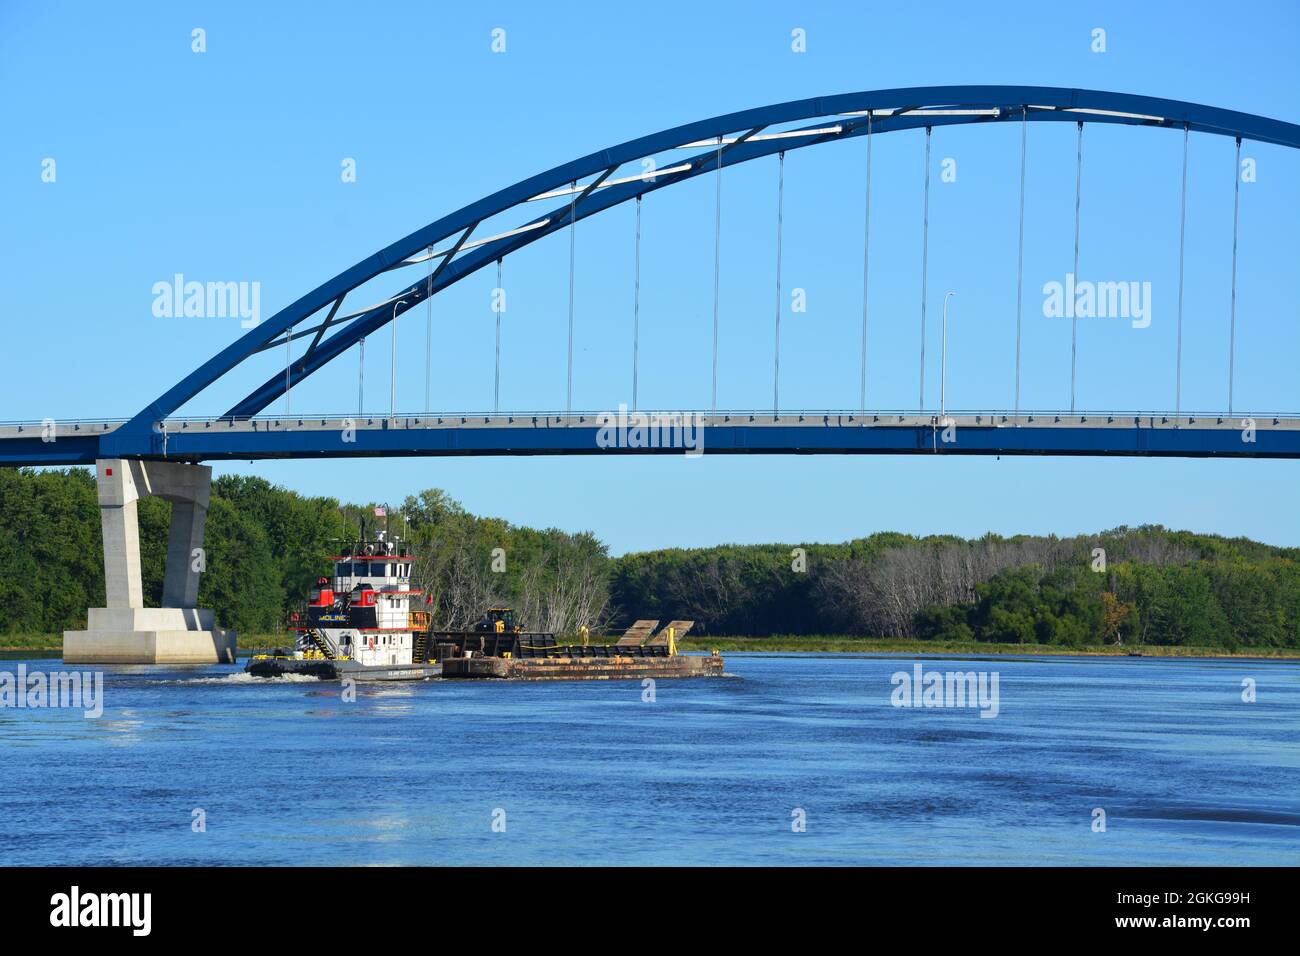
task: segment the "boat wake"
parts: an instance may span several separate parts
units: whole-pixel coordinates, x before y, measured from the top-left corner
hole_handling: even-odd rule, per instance
[[[182,678],[169,678],[150,682],[160,684],[178,684],[189,685],[208,684],[226,686],[237,684],[322,683],[317,676],[305,674],[286,674],[270,677],[253,675],[243,671],[220,675],[210,675]]]

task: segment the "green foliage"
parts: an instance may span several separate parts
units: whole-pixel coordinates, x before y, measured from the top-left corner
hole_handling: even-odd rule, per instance
[[[220,625],[239,631],[275,632],[282,628],[284,600],[282,571],[268,533],[249,513],[241,511],[229,500],[213,496],[209,508],[205,540],[207,569],[201,579],[199,599],[201,605],[215,608]]]
[[[47,632],[85,625],[87,607],[104,603],[103,567],[97,496],[93,477],[86,470],[46,471],[0,469],[0,629],[4,632]]]
[[[1291,559],[1263,556],[1253,563],[1242,556],[1243,548],[1210,551],[1222,556],[1221,560],[1195,560],[1186,564],[1161,566],[1131,562],[1112,566],[1108,575],[1075,568],[1048,573],[1034,565],[1003,571],[977,589],[978,599],[974,604],[926,608],[916,616],[918,633],[925,639],[955,641],[968,634],[985,642],[1082,645],[1110,642],[1117,636],[1131,644],[1235,648],[1242,647],[1299,647],[1300,571]]]
[[[1076,591],[1074,575],[1060,572],[1048,574],[1036,564],[1002,572],[977,588],[979,600],[967,609],[965,623],[977,640],[1000,643],[1080,645],[1090,636],[1088,624],[1093,617],[1100,618],[1100,599],[1093,603],[1088,593]],[[929,635],[941,639],[952,639],[946,633]]]

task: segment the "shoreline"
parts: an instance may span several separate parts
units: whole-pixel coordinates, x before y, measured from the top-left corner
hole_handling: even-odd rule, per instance
[[[767,637],[721,636],[714,638],[688,638],[679,643],[681,650],[690,652],[757,653],[890,654],[990,656],[998,655],[1095,657],[1244,658],[1300,659],[1300,647],[1244,647],[1157,645],[1059,645],[932,641],[909,639],[882,639],[827,635],[798,636],[786,635]],[[62,635],[23,635],[14,637],[0,637],[0,652],[8,654],[29,652],[45,654],[62,650]],[[272,636],[254,635],[238,641],[238,651],[247,652],[275,645],[278,641]],[[615,637],[593,638],[592,644],[613,644]]]
[[[1109,657],[1126,658],[1131,656],[1179,658],[1257,658],[1300,659],[1300,647],[1240,647],[1232,649],[1220,646],[1146,645],[1059,645],[932,641],[912,639],[883,639],[825,636],[779,636],[767,638],[729,637],[687,639],[680,644],[683,650],[693,651],[717,649],[721,653],[736,652],[797,652],[857,654],[934,654],[980,656],[1010,655],[1029,656]]]
[[[990,656],[1001,655],[1038,656],[1109,657],[1255,658],[1300,659],[1300,647],[1239,647],[1176,645],[1064,645],[934,641],[916,639],[874,638],[828,635],[779,635],[767,637],[723,636],[715,637],[690,637],[678,643],[681,650],[690,652],[753,653],[887,654]]]

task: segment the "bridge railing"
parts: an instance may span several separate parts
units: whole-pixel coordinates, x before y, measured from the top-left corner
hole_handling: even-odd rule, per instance
[[[938,424],[945,418],[967,424],[1052,426],[1130,424],[1242,427],[1250,423],[1280,427],[1300,427],[1300,412],[1234,412],[1231,416],[1222,411],[1111,410],[1001,409],[890,409],[758,409],[702,410],[630,409],[625,406],[613,409],[564,411],[544,410],[504,412],[464,411],[411,412],[392,415],[331,412],[231,417],[179,416],[167,419],[157,431],[161,434],[176,434],[223,427],[241,430],[281,430],[350,427],[360,429],[389,428],[519,427],[530,426],[559,427],[635,423],[635,416],[683,418],[707,426],[776,423],[785,425],[814,424],[909,425]],[[0,438],[32,438],[54,428],[58,437],[91,436],[109,433],[127,422],[126,418],[27,421],[0,421]]]

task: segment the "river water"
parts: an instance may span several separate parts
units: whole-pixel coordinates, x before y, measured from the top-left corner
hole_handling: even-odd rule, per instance
[[[21,864],[1018,864],[1300,864],[1300,662],[1134,658],[940,658],[733,654],[723,679],[660,681],[651,694],[637,681],[560,683],[432,682],[415,685],[359,685],[355,700],[344,700],[340,685],[307,680],[255,681],[237,667],[104,669],[103,716],[92,720],[71,709],[0,709],[0,861]],[[895,673],[912,674],[916,662],[927,670],[997,673],[997,717],[982,717],[979,707],[894,707]],[[60,669],[58,660],[26,660],[28,671]],[[1254,685],[1255,701],[1243,701],[1243,680]],[[20,660],[7,659],[0,671],[15,673]]]

